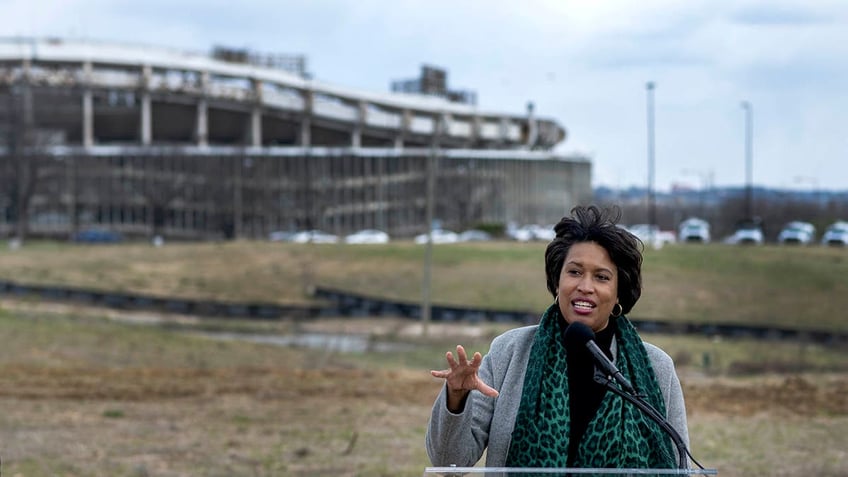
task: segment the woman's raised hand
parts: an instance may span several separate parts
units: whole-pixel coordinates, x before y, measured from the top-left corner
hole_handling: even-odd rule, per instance
[[[456,359],[449,350],[445,355],[450,369],[440,371],[432,370],[431,375],[435,377],[445,379],[448,392],[448,408],[452,410],[461,409],[463,400],[471,390],[477,390],[486,396],[497,397],[499,392],[479,379],[478,371],[482,361],[482,355],[476,351],[469,362],[466,352],[460,344],[456,348]]]

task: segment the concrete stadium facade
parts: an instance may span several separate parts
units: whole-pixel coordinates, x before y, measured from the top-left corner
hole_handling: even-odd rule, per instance
[[[553,120],[534,117],[532,110],[523,115],[480,112],[477,107],[419,95],[363,92],[311,80],[274,68],[225,62],[206,55],[130,45],[82,41],[19,38],[0,40],[0,105],[3,150],[0,167],[0,233],[25,230],[33,234],[62,235],[98,225],[133,235],[161,234],[183,238],[261,237],[274,230],[320,228],[340,234],[374,226],[398,236],[426,230],[425,210],[428,162],[436,163],[436,217],[446,226],[461,228],[480,223],[548,223],[561,217],[572,205],[591,199],[590,162],[584,158],[558,156],[549,150],[565,138],[565,130]]]

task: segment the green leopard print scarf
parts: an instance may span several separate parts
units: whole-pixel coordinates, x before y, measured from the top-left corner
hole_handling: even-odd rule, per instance
[[[611,392],[607,392],[580,442],[575,462],[568,462],[570,426],[569,385],[567,375],[566,349],[560,338],[565,321],[555,303],[543,315],[535,337],[526,371],[522,395],[506,463],[510,467],[635,468],[676,468],[671,439],[635,406]],[[623,315],[616,319],[617,366],[622,373],[659,413],[665,416],[665,404],[649,359],[638,334],[633,326]]]

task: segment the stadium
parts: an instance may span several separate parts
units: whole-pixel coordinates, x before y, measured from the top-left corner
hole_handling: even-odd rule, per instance
[[[0,235],[66,237],[87,229],[106,229],[137,237],[163,236],[182,239],[263,238],[273,231],[315,229],[341,234],[374,227],[400,237],[426,231],[429,217],[447,228],[464,229],[483,224],[553,223],[574,205],[591,199],[591,165],[586,157],[558,155],[551,150],[566,138],[565,129],[554,120],[535,116],[532,105],[518,114],[480,111],[473,94],[447,90],[445,71],[424,65],[419,79],[394,83],[390,93],[367,92],[315,80],[306,71],[304,58],[216,48],[212,53],[187,52],[155,47],[84,40],[11,38],[0,39],[0,197]]]

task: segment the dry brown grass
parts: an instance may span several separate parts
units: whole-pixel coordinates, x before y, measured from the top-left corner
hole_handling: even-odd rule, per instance
[[[34,476],[322,476],[419,476],[428,464],[422,443],[429,412],[440,385],[423,366],[404,363],[404,353],[365,356],[212,340],[136,324],[178,321],[185,327],[203,324],[186,317],[136,317],[112,311],[106,318],[89,309],[5,302],[0,318],[0,403],[0,438],[4,475]],[[719,468],[722,476],[834,476],[848,473],[846,426],[848,422],[848,376],[841,374],[790,374],[737,378],[708,376],[693,366],[679,369],[687,401],[694,454],[705,465]],[[278,326],[282,329],[368,333],[388,339],[414,341],[418,326],[405,320],[376,319],[332,319]],[[457,325],[431,325],[429,346],[443,350],[458,341],[480,348],[497,330]],[[432,350],[434,364],[440,362],[439,352]]]
[[[422,444],[430,408],[440,385],[426,370],[442,365],[444,351],[460,342],[481,351],[505,325],[468,326],[431,323],[427,340],[420,337],[419,324],[393,319],[324,319],[312,322],[222,323],[194,318],[93,309],[3,298],[0,302],[0,453],[4,475],[28,477],[55,476],[419,476],[429,463]],[[848,378],[844,351],[774,342],[736,344],[684,337],[649,337],[677,359],[687,403],[694,455],[706,466],[719,468],[721,476],[848,476]],[[411,243],[396,248],[293,246],[264,243],[170,244],[158,250],[142,244],[113,247],[65,247],[47,243],[15,252],[0,251],[0,276],[26,283],[61,284],[162,295],[251,301],[306,302],[305,285],[313,282],[406,299],[419,297],[421,264]],[[538,243],[504,249],[502,244],[488,244],[478,249],[446,249],[436,255],[434,299],[445,302],[486,303],[496,307],[541,309],[549,298],[544,289]],[[181,332],[192,329],[235,329],[240,326],[264,333],[311,331],[365,334],[384,340],[412,343],[417,347],[408,352],[352,354],[213,340]],[[646,301],[645,310],[684,310],[694,302],[728,301],[732,286],[701,290],[704,283],[721,283],[720,275],[691,275],[687,270],[671,272],[657,265],[645,271],[653,300]],[[819,284],[838,306],[845,283]],[[809,257],[831,260],[833,251],[814,251]],[[713,368],[701,367],[701,356],[712,356]],[[729,371],[743,369],[755,374],[730,377]],[[801,364],[801,372],[785,372],[794,364]],[[833,259],[835,269],[845,264]]]
[[[2,419],[3,458],[8,475],[410,475],[420,475],[427,462],[423,450],[423,435],[429,409],[439,386],[420,371],[366,371],[347,369],[291,371],[274,368],[230,369],[207,371],[142,368],[106,371],[94,369],[52,370],[4,367],[0,386],[5,390],[0,399],[7,411]],[[695,456],[705,464],[721,468],[721,475],[842,475],[846,471],[843,429],[848,422],[845,394],[848,381],[844,377],[821,380],[789,378],[762,386],[757,381],[693,384],[685,386]],[[758,468],[751,463],[779,466],[779,471]],[[798,449],[808,449],[812,453],[798,460]],[[813,451],[826,460],[813,458]]]

